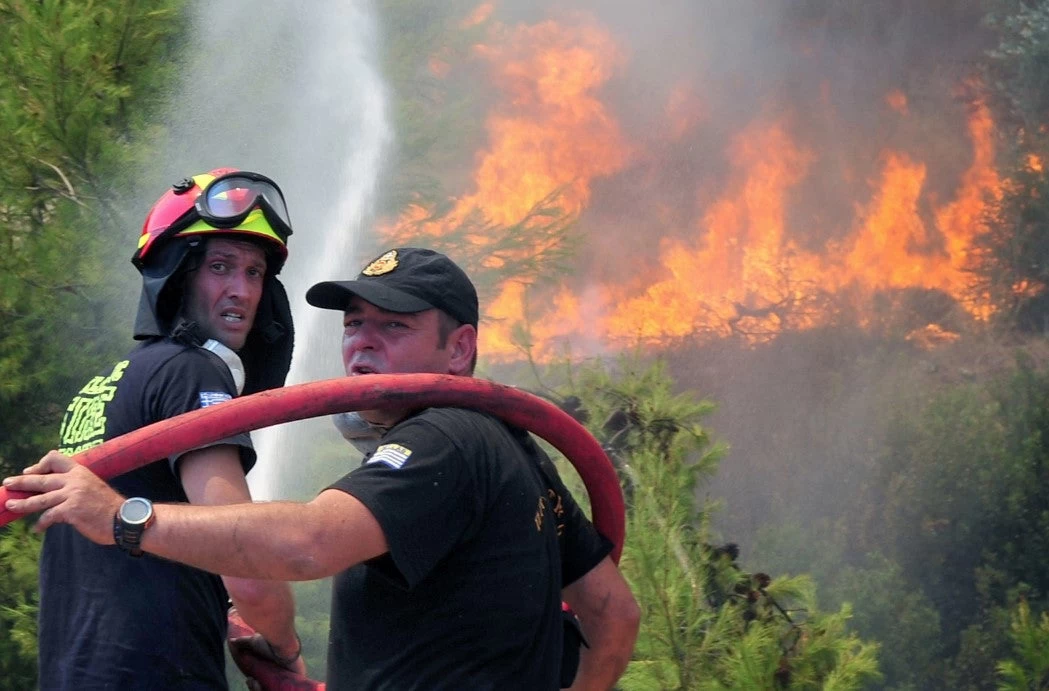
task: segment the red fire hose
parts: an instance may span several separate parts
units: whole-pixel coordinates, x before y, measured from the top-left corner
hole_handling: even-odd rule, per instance
[[[599,443],[577,421],[552,403],[514,388],[471,377],[427,374],[400,374],[337,378],[266,391],[186,413],[139,429],[76,455],[76,459],[105,480],[130,471],[150,462],[238,434],[286,422],[348,411],[389,408],[463,407],[484,411],[533,433],[551,443],[573,464],[585,486],[590,500],[593,523],[598,531],[614,543],[612,558],[618,563],[625,535],[625,506],[616,471]],[[274,684],[263,684],[265,689],[312,689],[324,687],[296,675],[299,679],[274,679]],[[0,486],[0,527],[21,516],[2,508],[10,493]],[[231,619],[231,635],[238,623]]]

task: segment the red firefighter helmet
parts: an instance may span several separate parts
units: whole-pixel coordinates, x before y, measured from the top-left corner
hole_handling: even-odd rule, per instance
[[[146,217],[132,262],[140,271],[149,264],[156,248],[177,237],[201,236],[208,234],[239,235],[263,241],[271,258],[270,273],[278,273],[287,256],[287,239],[292,233],[286,203],[278,186],[266,176],[233,168],[220,168],[179,181],[160,197]]]

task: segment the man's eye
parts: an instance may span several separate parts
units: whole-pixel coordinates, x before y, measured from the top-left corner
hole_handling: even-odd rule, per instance
[[[222,272],[226,270],[227,266],[224,262],[212,262],[210,265],[211,270],[218,272]]]

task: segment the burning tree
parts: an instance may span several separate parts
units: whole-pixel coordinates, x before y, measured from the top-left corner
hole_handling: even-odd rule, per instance
[[[410,132],[398,155],[412,175],[398,177],[383,213],[383,238],[445,245],[477,275],[504,267],[489,287],[481,351],[504,362],[521,356],[519,322],[529,325],[533,356],[547,362],[571,342],[574,351],[595,354],[640,343],[657,348],[729,338],[753,345],[796,331],[853,323],[876,331],[879,305],[909,306],[896,296],[923,293],[952,303],[939,317],[910,327],[911,340],[929,347],[954,340],[995,312],[986,287],[974,285],[973,255],[1005,184],[997,168],[997,123],[973,64],[992,43],[977,3],[805,3],[793,5],[754,0],[752,9],[771,18],[742,28],[710,7],[672,2],[651,18],[666,31],[693,30],[697,53],[665,73],[646,69],[647,33],[623,29],[614,11],[559,12],[548,2],[522,16],[497,3],[446,5],[422,33],[412,23],[415,3],[383,3],[384,14],[400,31],[388,58],[398,110]],[[753,79],[735,80],[726,94],[716,44],[735,50],[734,33],[761,44]],[[513,266],[572,251],[570,269],[543,273],[543,280],[518,281]],[[901,30],[914,51],[891,68],[881,41]],[[500,228],[517,229],[511,245],[499,244]],[[869,80],[848,75],[878,63]],[[943,31],[943,46],[928,36]],[[760,85],[792,84],[781,91]]]
[[[1046,67],[1049,62],[1049,6],[1044,2],[1020,4],[1012,14],[991,15],[989,24],[999,32],[999,45],[988,54],[987,83],[998,118],[1000,135],[1005,144],[1002,165],[1010,177],[1000,201],[991,211],[991,231],[978,242],[979,273],[988,292],[1007,321],[1029,331],[1049,331],[1049,246],[1045,231],[1049,216],[1049,183],[1044,166],[1049,150],[1049,124],[1046,120],[1046,109],[1049,104],[1049,82]]]

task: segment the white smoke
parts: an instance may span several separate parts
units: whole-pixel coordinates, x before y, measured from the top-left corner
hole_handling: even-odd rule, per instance
[[[391,140],[384,86],[376,65],[378,30],[373,7],[366,1],[317,0],[261,4],[246,0],[230,0],[220,3],[199,3],[194,7],[187,54],[194,57],[183,79],[170,116],[171,148],[162,164],[172,180],[223,165],[252,170],[271,176],[284,190],[295,232],[289,241],[289,259],[281,276],[290,298],[296,330],[296,346],[288,384],[340,376],[341,315],[309,307],[303,298],[307,288],[317,281],[350,277],[355,270],[353,255],[362,228],[372,215],[372,202],[383,153]],[[300,460],[310,458],[310,441],[340,438],[329,420],[321,419],[268,428],[253,435],[260,459],[249,480],[256,498],[281,498],[279,472],[294,463],[296,474],[303,472]]]

